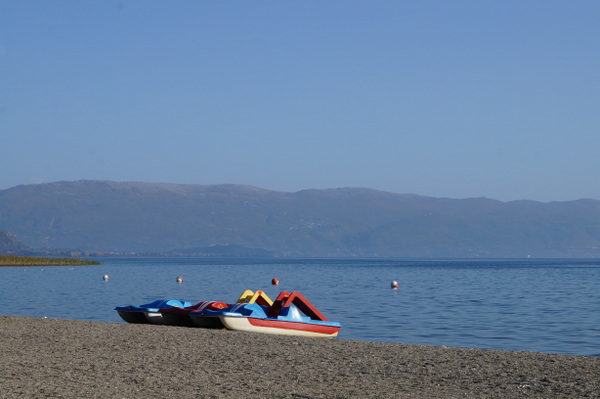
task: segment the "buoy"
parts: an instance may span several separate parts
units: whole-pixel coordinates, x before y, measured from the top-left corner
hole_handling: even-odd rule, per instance
[[[109,275],[105,274],[103,277],[103,279],[104,281],[108,281],[110,279]]]
[[[279,280],[277,278],[273,278],[272,281],[272,285],[277,285],[279,284]]]
[[[183,278],[180,276],[179,275],[176,279],[177,284],[178,283],[182,283],[183,282]]]
[[[396,289],[400,286],[399,285],[397,281],[392,281],[391,283],[391,287],[392,289]]]

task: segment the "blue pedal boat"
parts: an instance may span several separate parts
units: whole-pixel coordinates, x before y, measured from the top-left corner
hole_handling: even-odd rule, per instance
[[[224,328],[217,318],[215,323],[206,323],[202,324],[196,322],[189,317],[190,313],[195,312],[197,313],[206,310],[217,310],[229,307],[231,305],[222,302],[212,301],[201,301],[195,305],[181,308],[177,307],[163,308],[159,310],[163,318],[164,324],[181,326],[194,327],[219,328]]]
[[[182,301],[174,299],[158,299],[150,303],[137,306],[132,305],[116,307],[115,309],[123,320],[129,323],[142,323],[165,324],[165,322],[160,311],[161,309],[172,308],[183,308],[191,306],[191,302]]]
[[[197,327],[223,329],[225,327],[218,316],[220,310],[228,310],[240,304],[256,304],[256,306],[262,305],[267,307],[272,305],[273,303],[266,293],[261,290],[254,291],[250,290],[245,290],[238,299],[235,304],[224,304],[221,302],[210,302],[203,306],[189,312],[188,316],[192,324]]]

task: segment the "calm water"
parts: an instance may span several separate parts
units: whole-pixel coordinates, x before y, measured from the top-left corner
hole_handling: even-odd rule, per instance
[[[129,258],[119,259],[107,258],[101,266],[60,267],[0,268],[0,310],[2,314],[75,319],[109,322],[122,322],[114,310],[115,306],[132,304],[139,305],[160,298],[184,299],[193,303],[208,299],[232,302],[246,289],[263,289],[273,300],[281,290],[300,291],[327,317],[344,325],[338,338],[389,342],[543,352],[600,356],[600,260],[463,260],[433,261],[347,259],[268,259]],[[401,283],[398,290],[389,289],[392,279]],[[281,284],[275,288],[270,283],[276,276]],[[183,284],[176,283],[176,276],[184,277]],[[110,281],[103,281],[103,274],[110,275]]]

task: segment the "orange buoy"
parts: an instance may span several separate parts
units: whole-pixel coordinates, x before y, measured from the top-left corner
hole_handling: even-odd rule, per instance
[[[279,283],[279,279],[275,278],[273,278],[272,281],[272,285],[278,285]]]
[[[183,278],[180,276],[179,275],[176,279],[177,284],[178,283],[182,283],[183,282]]]
[[[396,289],[400,286],[399,285],[397,281],[392,281],[391,283],[391,287],[392,289]]]

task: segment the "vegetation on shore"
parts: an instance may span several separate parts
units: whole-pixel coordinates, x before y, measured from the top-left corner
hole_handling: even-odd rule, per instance
[[[0,255],[0,266],[54,266],[77,265],[98,265],[102,263],[97,261],[72,258],[55,258],[28,256]]]

